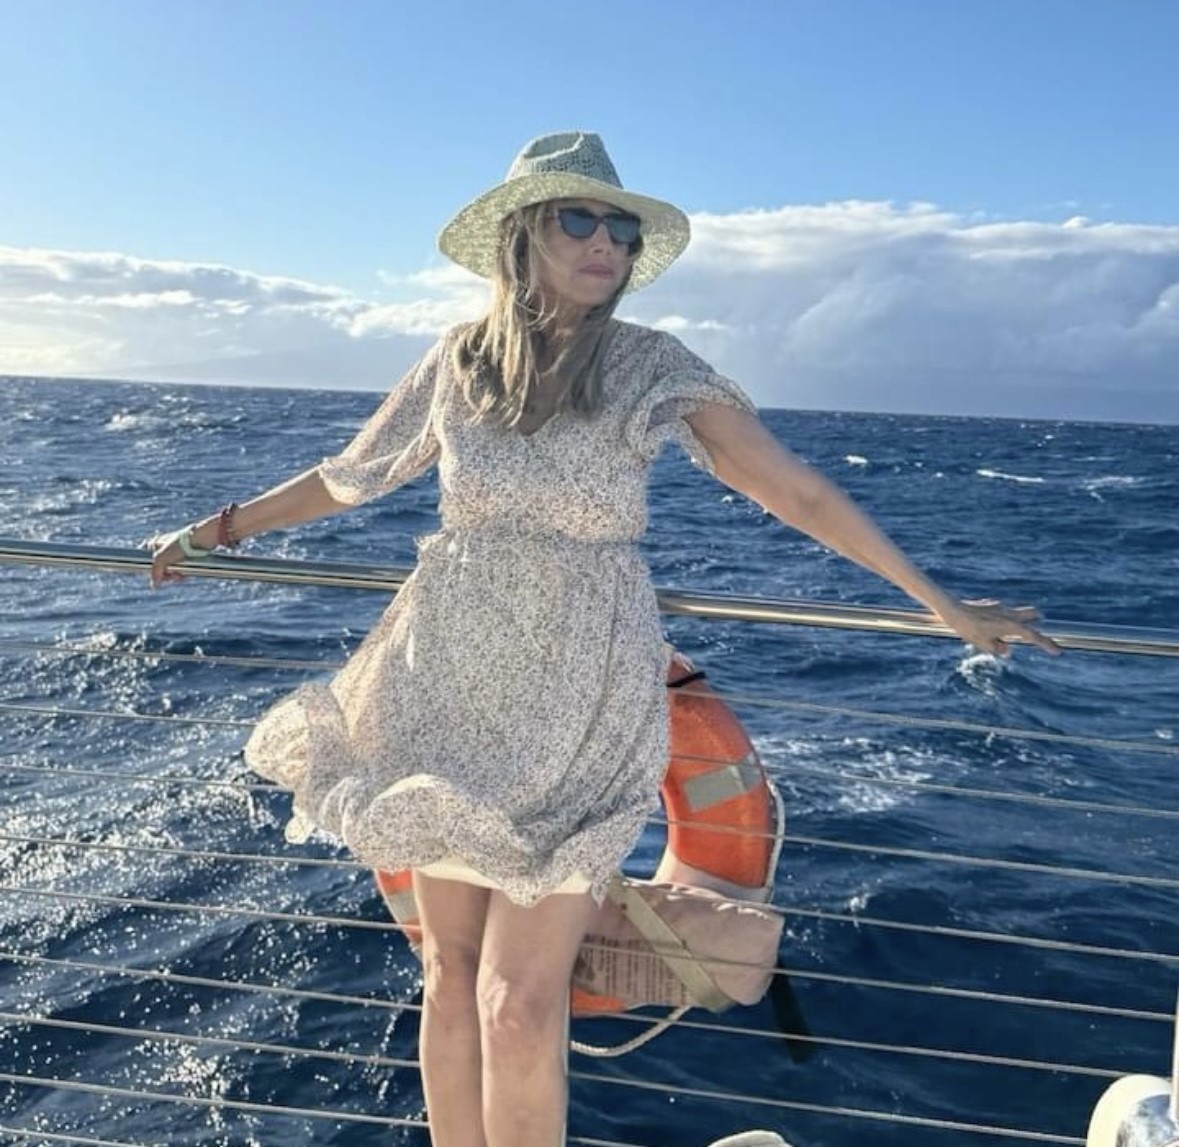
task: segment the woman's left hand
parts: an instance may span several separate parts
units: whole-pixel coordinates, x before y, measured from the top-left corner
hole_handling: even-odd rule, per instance
[[[958,601],[938,611],[941,620],[968,643],[983,651],[1004,657],[1009,656],[1011,649],[1009,642],[1013,637],[1036,646],[1054,656],[1061,652],[1060,647],[1031,624],[1041,618],[1040,612],[1032,606],[1008,607],[995,599]]]

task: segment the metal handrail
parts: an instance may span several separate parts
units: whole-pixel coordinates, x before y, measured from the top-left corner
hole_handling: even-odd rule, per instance
[[[787,624],[958,639],[954,632],[921,611],[787,599],[772,599],[687,591],[665,587],[656,589],[660,608],[666,613],[703,618]],[[233,580],[374,590],[388,593],[398,591],[412,572],[412,567],[316,562],[287,559],[216,555],[185,563],[185,575]],[[0,537],[0,564],[44,565],[147,576],[152,557],[143,550],[123,547],[85,546]],[[1157,628],[1133,627],[1055,620],[1040,627],[1062,648],[1080,651],[1179,657],[1179,631]]]

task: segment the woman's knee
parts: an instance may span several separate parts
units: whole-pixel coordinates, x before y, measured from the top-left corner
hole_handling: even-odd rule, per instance
[[[485,1052],[489,1057],[516,1061],[537,1059],[553,1041],[563,1038],[569,1005],[569,984],[552,984],[543,976],[514,975],[510,977],[484,967],[478,980],[477,1001]]]
[[[427,935],[423,938],[422,957],[424,994],[434,1009],[449,1013],[456,1009],[473,1014],[476,1006],[476,993],[479,965],[479,953],[477,949],[461,944],[439,944]]]

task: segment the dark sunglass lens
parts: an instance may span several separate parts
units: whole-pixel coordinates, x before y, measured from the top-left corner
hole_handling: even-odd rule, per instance
[[[580,208],[560,208],[557,212],[558,221],[565,234],[573,238],[582,239],[588,238],[596,230],[598,223],[598,218],[590,212]]]
[[[636,216],[624,213],[612,213],[599,217],[587,209],[574,207],[566,207],[557,209],[556,217],[563,232],[574,239],[588,239],[596,230],[599,224],[604,222],[611,240],[620,245],[631,246],[640,241],[641,220]]]
[[[640,220],[635,216],[624,214],[613,214],[604,217],[611,240],[621,245],[630,245],[638,239],[640,231]]]

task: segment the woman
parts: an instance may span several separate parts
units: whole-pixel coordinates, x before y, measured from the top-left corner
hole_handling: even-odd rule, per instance
[[[1031,625],[1036,611],[957,601],[928,580],[842,493],[776,443],[743,393],[669,335],[612,319],[620,295],[652,281],[682,252],[689,238],[688,219],[672,205],[624,190],[598,136],[574,132],[543,136],[526,146],[502,183],[471,203],[441,232],[440,248],[456,262],[494,281],[488,316],[446,333],[396,388],[344,453],[258,498],[180,531],[156,550],[151,577],[157,586],[185,559],[249,535],[310,520],[387,493],[438,463],[443,529],[421,543],[419,566],[392,606],[331,685],[306,685],[265,715],[246,748],[251,767],[294,791],[293,839],[316,827],[336,835],[364,862],[390,871],[411,868],[423,932],[425,992],[420,1058],[435,1147],[551,1147],[560,1140],[565,1104],[564,1037],[572,966],[596,900],[636,840],[657,795],[667,756],[665,653],[653,590],[635,546],[646,525],[646,470],[664,443],[677,440],[703,467],[783,520],[894,582],[979,649],[1005,654],[1011,636],[1053,649]]]

